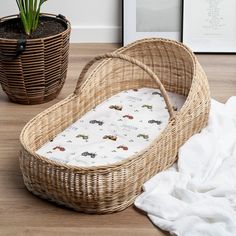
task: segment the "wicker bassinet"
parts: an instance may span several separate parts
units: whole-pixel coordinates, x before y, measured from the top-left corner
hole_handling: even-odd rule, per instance
[[[135,42],[112,53],[97,57],[87,64],[81,74],[74,93],[55,105],[36,116],[24,128],[20,137],[22,148],[20,156],[20,164],[23,175],[24,182],[28,190],[40,197],[86,213],[109,213],[122,210],[132,204],[141,191],[142,184],[158,172],[163,170],[170,166],[176,161],[178,149],[188,138],[202,129],[207,123],[210,105],[210,94],[206,76],[193,53],[183,45],[174,41],[159,39],[146,39]],[[143,87],[160,88],[164,96],[170,115],[169,123],[162,133],[143,151],[117,164],[95,167],[74,167],[54,162],[36,154],[35,151],[95,106],[120,91],[131,89],[137,89]],[[174,112],[167,96],[165,90],[187,96],[186,102],[178,112]],[[104,59],[87,77],[86,72],[95,62]]]

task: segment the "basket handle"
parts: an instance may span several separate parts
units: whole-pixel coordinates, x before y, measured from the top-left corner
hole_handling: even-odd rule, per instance
[[[0,49],[0,60],[4,60],[6,61],[13,60],[20,56],[26,49],[26,39],[22,38],[17,41],[16,52],[11,54],[3,54],[1,51]]]
[[[83,69],[78,79],[76,87],[73,94],[78,95],[80,90],[82,86],[86,80],[84,79],[87,72],[92,65],[96,62],[103,59],[114,58],[120,59],[131,63],[135,65],[136,65],[142,69],[152,78],[154,79],[159,86],[159,88],[162,94],[164,99],[167,106],[168,111],[170,116],[170,119],[174,118],[174,113],[175,113],[167,93],[163,85],[158,77],[150,68],[140,61],[129,56],[121,54],[113,53],[108,53],[103,55],[97,56],[87,63]]]

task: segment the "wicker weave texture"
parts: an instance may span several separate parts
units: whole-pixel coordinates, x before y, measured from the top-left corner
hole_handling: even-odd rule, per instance
[[[23,104],[40,104],[54,99],[59,93],[62,88],[66,78],[68,63],[69,41],[71,28],[69,22],[65,19],[59,19],[67,25],[67,29],[61,33],[49,37],[37,39],[30,39],[26,41],[26,49],[21,56],[12,60],[0,59],[0,82],[3,89],[11,101]],[[6,39],[0,38],[0,52],[4,55],[14,54],[16,52],[17,40]],[[42,17],[51,17],[58,18],[55,15],[43,14]],[[8,20],[8,18],[0,19],[0,22]]]
[[[210,105],[210,94],[206,75],[192,52],[181,44],[174,41],[159,39],[145,39],[134,43],[120,49],[111,54],[95,58],[85,67],[80,76],[75,92],[62,101],[41,113],[29,122],[22,131],[20,139],[22,146],[20,157],[20,164],[25,184],[29,191],[40,197],[86,213],[109,213],[122,210],[131,205],[136,197],[140,194],[143,183],[149,179],[158,172],[163,170],[172,165],[176,160],[179,147],[190,137],[201,130],[207,124]],[[95,106],[118,92],[129,89],[136,89],[141,87],[162,88],[162,92],[165,96],[165,90],[188,96],[182,109],[175,113],[169,106],[170,121],[162,133],[143,151],[117,164],[107,166],[82,168],[69,166],[51,161],[35,154],[36,150]],[[98,66],[90,72],[86,72],[94,62],[103,59]],[[164,98],[168,105],[168,101],[168,97]]]

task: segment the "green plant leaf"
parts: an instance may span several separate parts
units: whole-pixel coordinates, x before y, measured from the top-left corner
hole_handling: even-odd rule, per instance
[[[16,0],[17,5],[19,10],[19,14],[26,34],[29,35],[34,31],[36,30],[38,26],[41,8],[42,4],[48,0]]]

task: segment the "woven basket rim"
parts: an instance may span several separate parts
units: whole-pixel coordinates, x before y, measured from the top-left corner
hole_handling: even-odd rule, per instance
[[[165,128],[161,132],[146,148],[141,150],[139,153],[131,155],[131,156],[123,160],[113,164],[97,166],[82,167],[63,164],[59,162],[50,160],[47,158],[39,155],[34,152],[28,148],[24,142],[24,133],[26,129],[33,125],[34,121],[42,117],[55,110],[59,107],[77,98],[79,96],[72,93],[66,98],[45,110],[36,116],[27,123],[23,129],[20,135],[20,140],[24,150],[31,154],[31,155],[45,163],[53,165],[59,168],[77,171],[93,171],[106,173],[111,171],[111,169],[114,170],[119,169],[119,167],[129,162],[131,164],[139,161],[139,158],[142,158],[143,154],[148,151],[148,149],[161,140],[164,134],[165,134],[169,127],[173,125],[175,121],[169,121]],[[180,110],[176,113],[175,117],[178,117],[178,114],[182,112],[188,104],[193,89],[193,82],[196,77],[196,71],[197,61],[195,56],[191,50],[183,44],[172,40],[160,38],[150,38],[146,39],[142,39],[134,42],[124,47],[115,50],[115,53],[122,53],[127,49],[137,45],[144,42],[154,41],[158,41],[173,44],[185,50],[189,55],[192,60],[193,70],[192,81],[190,89],[187,97],[184,104]],[[89,80],[98,70],[112,59],[105,59],[97,65],[89,75],[88,78]]]
[[[61,34],[65,34],[71,31],[71,24],[69,20],[68,22],[67,18],[64,19],[56,17],[58,16],[58,15],[50,13],[41,13],[40,16],[51,17],[51,18],[55,18],[57,19],[65,22],[67,26],[67,28],[63,31],[57,34],[51,35],[52,36],[38,38],[32,39],[26,39],[27,42],[34,42],[38,41],[47,40],[56,37],[60,36]],[[2,20],[8,21],[7,20],[19,18],[19,14],[13,14],[15,15],[10,15],[2,17],[0,17],[0,25],[2,22]],[[0,36],[0,40],[3,41],[8,42],[17,43],[18,39],[1,38]]]

